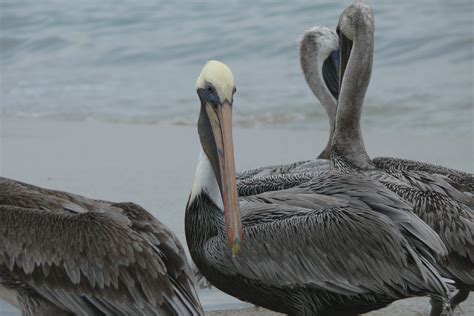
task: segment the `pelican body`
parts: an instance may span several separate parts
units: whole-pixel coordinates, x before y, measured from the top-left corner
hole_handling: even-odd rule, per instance
[[[447,296],[444,281],[430,262],[434,260],[432,256],[443,256],[446,250],[438,235],[411,212],[409,206],[393,193],[363,176],[349,175],[331,171],[322,171],[317,176],[309,173],[299,176],[300,185],[294,186],[294,174],[278,175],[251,181],[246,184],[247,196],[238,198],[233,153],[231,121],[234,87],[232,72],[225,64],[211,60],[203,69],[197,81],[197,91],[201,103],[198,128],[201,150],[191,193],[186,207],[185,228],[187,243],[193,260],[200,271],[215,287],[242,300],[290,315],[354,315],[381,308],[398,299],[420,295],[435,295],[441,299]],[[279,191],[268,191],[268,186],[275,182],[275,177],[279,178]]]
[[[401,167],[404,163],[397,164],[398,168],[379,169],[377,164],[371,161],[365,149],[360,126],[361,110],[366,90],[370,82],[373,54],[373,40],[374,22],[371,8],[362,1],[357,1],[344,11],[340,18],[338,28],[341,58],[340,87],[334,135],[332,141],[331,160],[337,170],[353,174],[364,174],[370,178],[379,182],[405,200],[412,206],[415,213],[440,235],[448,250],[446,258],[438,260],[437,265],[444,275],[456,281],[456,285],[460,290],[451,301],[451,309],[467,297],[469,290],[474,288],[474,217],[472,196],[459,188],[465,187],[463,181],[455,182],[463,177],[456,178],[455,171],[433,166]],[[441,301],[433,300],[431,315],[439,315],[442,311]]]
[[[132,203],[115,203],[95,200],[70,193],[46,189],[0,177],[0,298],[20,309],[23,315],[34,316],[69,315],[204,315],[194,286],[193,277],[182,247],[176,236],[165,226],[139,205]]]
[[[426,172],[433,175],[441,175],[446,177],[451,180],[449,181],[456,189],[474,196],[474,175],[470,173],[430,163],[391,157],[378,157],[371,160],[377,168],[387,170],[392,169],[410,171],[419,171]]]

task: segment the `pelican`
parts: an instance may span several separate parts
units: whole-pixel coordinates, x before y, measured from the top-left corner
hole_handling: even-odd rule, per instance
[[[329,169],[329,165],[331,142],[334,131],[334,125],[336,117],[337,101],[339,93],[339,81],[338,74],[340,62],[338,36],[334,30],[324,27],[316,26],[304,32],[301,38],[299,48],[300,63],[306,82],[325,110],[329,120],[330,129],[328,141],[326,146],[316,159],[295,162],[288,164],[261,167],[237,173],[237,180],[243,180],[265,176],[313,171],[316,169],[320,170]],[[378,157],[371,160],[376,167],[382,169],[389,169],[421,171],[444,176],[450,179],[450,184],[470,195],[474,195],[474,174],[430,163],[391,157]]]
[[[330,135],[328,144],[318,158],[322,158],[329,159],[329,155],[332,136],[334,132],[334,124],[336,117],[337,101],[339,93],[339,79],[337,76],[339,69],[339,49],[338,36],[334,30],[324,27],[314,27],[304,32],[300,42],[300,59],[301,65],[307,84],[318,99],[328,115],[330,127]],[[425,162],[389,157],[378,157],[371,160],[378,169],[389,169],[423,171],[432,174],[436,174],[448,177],[453,185],[459,189],[470,194],[474,194],[474,175],[466,172]],[[292,172],[307,171],[311,169],[311,160],[293,164],[303,166],[298,169],[292,168]],[[304,165],[309,167],[303,169]]]
[[[336,113],[339,84],[338,76],[339,64],[338,38],[335,31],[325,27],[315,27],[306,31],[301,38],[299,47],[300,65],[307,83],[313,93],[319,100],[326,112],[329,119],[330,131],[326,147],[320,153],[316,159],[301,161],[280,165],[262,167],[244,171],[237,174],[237,180],[243,180],[274,175],[306,172],[310,172],[316,169],[321,170],[326,170],[330,168],[330,160],[331,141],[334,129],[334,124]]]
[[[302,38],[300,46],[300,57],[301,67],[309,86],[324,107],[330,120],[330,132],[328,141],[326,146],[316,159],[295,162],[293,163],[261,167],[239,172],[236,176],[238,182],[237,186],[239,196],[245,196],[292,187],[307,181],[308,177],[304,173],[330,169],[330,152],[331,138],[333,133],[339,87],[338,72],[339,67],[338,38],[335,31],[322,27],[316,27],[307,31]],[[210,288],[211,284],[206,280],[196,267],[193,268],[196,280],[200,288]],[[279,175],[286,175],[284,178]]]
[[[284,190],[266,192],[238,198],[232,138],[231,119],[235,86],[231,70],[221,62],[211,60],[203,68],[197,80],[197,91],[200,101],[200,112],[197,126],[201,147],[194,180],[185,213],[185,230],[188,247],[193,260],[201,272],[215,287],[242,300],[290,315],[354,315],[381,308],[396,300],[412,296],[432,294],[440,298],[446,297],[447,291],[443,280],[430,263],[431,254],[442,256],[447,251],[436,233],[411,212],[410,208],[394,193],[360,175],[349,175],[331,171],[322,171],[317,175],[305,173],[307,180],[300,185]],[[279,175],[283,184],[287,175]]]
[[[237,174],[237,180],[243,180],[274,175],[305,172],[310,172],[316,169],[321,170],[326,170],[330,168],[330,160],[331,140],[334,129],[334,122],[336,114],[337,102],[339,87],[338,74],[339,64],[338,39],[335,31],[324,27],[314,27],[304,33],[301,39],[299,48],[300,64],[307,83],[313,93],[320,101],[326,112],[329,119],[330,129],[327,145],[315,159],[311,160],[300,161],[288,164],[262,167],[244,171]]]
[[[336,32],[324,27],[314,27],[304,33],[301,39],[299,48],[300,62],[301,68],[307,83],[313,93],[319,100],[326,112],[329,119],[330,130],[327,145],[315,159],[302,161],[280,165],[262,167],[244,171],[237,174],[237,180],[249,180],[253,177],[256,181],[260,177],[264,177],[276,175],[275,181],[278,181],[278,175],[283,174],[313,172],[316,170],[326,170],[330,168],[330,160],[331,143],[334,127],[337,105],[339,86],[338,74],[339,64],[338,39]],[[294,180],[298,183],[298,176]],[[241,191],[239,185],[239,195]]]
[[[360,126],[360,117],[365,93],[370,82],[373,54],[373,40],[374,22],[371,8],[362,1],[356,1],[341,14],[337,29],[340,41],[341,66],[340,77],[340,89],[334,134],[332,141],[331,159],[336,169],[350,173],[364,174],[378,181],[412,205],[415,213],[440,235],[448,250],[448,257],[437,262],[444,275],[454,280],[460,291],[450,300],[451,309],[467,298],[469,292],[474,286],[474,214],[472,208],[472,198],[451,186],[447,178],[421,171],[381,169],[371,161],[365,149]],[[443,304],[438,300],[432,300],[432,315],[440,315]]]
[[[193,278],[182,247],[176,236],[164,225],[139,205],[132,203],[115,203],[95,200],[70,193],[46,189],[0,177],[0,298],[20,309],[25,316],[76,315],[205,315],[194,287]]]

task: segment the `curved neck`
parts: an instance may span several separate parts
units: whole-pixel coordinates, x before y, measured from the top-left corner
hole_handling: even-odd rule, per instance
[[[361,112],[364,99],[370,80],[373,58],[373,23],[366,25],[358,25],[355,30],[352,48],[350,52],[350,56],[347,62],[347,66],[343,74],[337,109],[336,122],[331,151],[343,156],[344,160],[356,167],[361,168],[372,168],[372,164],[365,148],[360,125]]]
[[[302,47],[300,51],[300,62],[305,79],[312,92],[318,99],[325,110],[329,120],[330,130],[327,144],[324,150],[319,154],[318,158],[323,159],[330,159],[330,155],[331,141],[335,126],[335,121],[337,106],[337,102],[329,90],[325,82],[322,73],[324,60],[329,56],[318,56],[318,52],[316,48],[309,49],[305,49]]]
[[[188,246],[191,255],[196,264],[198,264],[203,253],[203,248],[206,242],[211,238],[218,235],[220,233],[225,234],[225,229],[223,213],[223,205],[219,187],[210,161],[201,146],[199,158],[190,196],[186,207],[185,218],[185,233]]]

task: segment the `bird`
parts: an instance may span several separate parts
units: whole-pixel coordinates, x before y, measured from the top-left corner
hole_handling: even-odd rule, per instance
[[[334,134],[331,147],[331,162],[336,170],[352,174],[363,174],[380,183],[410,204],[417,215],[439,234],[448,249],[448,255],[439,261],[437,266],[446,277],[454,280],[459,292],[450,300],[450,307],[454,308],[465,299],[474,286],[474,217],[472,197],[457,188],[451,179],[439,174],[426,172],[421,170],[381,169],[371,160],[365,148],[360,125],[361,111],[366,91],[369,85],[372,67],[374,40],[374,20],[371,7],[363,1],[357,0],[341,14],[337,28],[341,60],[339,78],[340,86]],[[433,299],[431,315],[439,315],[443,308],[441,300]]]
[[[448,178],[452,186],[466,194],[472,197],[474,194],[474,174],[460,170],[431,163],[407,159],[392,157],[377,157],[372,159],[372,161],[377,168],[382,169],[389,169],[413,171],[422,171],[431,174],[440,175]]]
[[[194,279],[181,244],[173,232],[139,205],[131,202],[117,203],[91,199],[71,193],[43,188],[7,178],[0,178],[0,298],[20,309],[23,315],[33,316],[66,315],[204,315],[194,284]]]
[[[301,67],[310,87],[327,112],[331,127],[330,136],[326,146],[316,159],[293,162],[294,163],[267,166],[241,171],[236,174],[238,194],[240,196],[246,196],[267,191],[277,190],[294,186],[306,181],[305,172],[313,172],[317,170],[328,170],[330,166],[330,147],[337,104],[339,57],[337,36],[334,30],[322,27],[314,27],[306,32],[301,41],[300,48],[300,57]],[[212,286],[200,272],[197,267],[193,266],[196,283],[201,288],[211,288]],[[278,175],[289,175],[282,179]]]
[[[330,149],[332,136],[334,133],[334,125],[336,117],[337,102],[339,94],[339,82],[338,73],[340,64],[339,51],[339,38],[335,30],[326,27],[316,26],[305,31],[301,37],[300,44],[300,62],[307,84],[318,99],[325,110],[329,119],[330,129],[328,145],[318,157],[319,158],[330,159]],[[390,157],[377,157],[372,159],[372,163],[379,169],[388,169],[422,171],[447,177],[453,186],[460,190],[471,195],[474,195],[474,174],[430,163],[406,159]],[[318,158],[317,160],[310,160],[295,164],[309,167],[296,169],[290,168],[295,172],[306,171],[310,171],[311,167],[311,162],[319,162]]]
[[[228,66],[212,59],[203,68],[197,80],[196,88],[200,103],[200,112],[197,127],[201,147],[193,183],[186,207],[185,218],[185,231],[188,248],[194,263],[211,284],[230,295],[268,309],[292,315],[354,315],[381,308],[396,300],[412,296],[434,295],[446,300],[447,292],[445,280],[432,265],[433,256],[443,256],[447,250],[438,235],[414,214],[408,205],[395,194],[381,185],[362,176],[322,170],[318,175],[307,173],[298,176],[306,179],[296,186],[292,184],[286,189],[238,197],[232,137],[232,112],[235,87],[233,74]],[[282,185],[293,180],[293,175],[280,174],[268,177],[272,181],[278,176]],[[261,184],[254,182],[253,192],[257,192],[265,177],[260,177]]]
[[[323,151],[318,155],[317,159],[324,159],[329,160],[331,151],[331,142],[334,129],[339,89],[339,81],[338,74],[340,62],[338,37],[335,31],[326,27],[316,26],[304,32],[299,42],[299,53],[300,65],[305,79],[310,89],[320,102],[326,113],[329,120],[330,129],[327,144]]]
[[[308,85],[313,93],[320,101],[326,112],[329,119],[330,129],[329,137],[326,146],[319,154],[316,159],[312,159],[285,164],[270,166],[266,166],[243,171],[237,173],[237,180],[243,180],[247,179],[282,174],[305,172],[317,169],[324,170],[330,168],[330,152],[331,138],[333,133],[339,86],[338,75],[339,63],[338,40],[335,31],[324,27],[315,27],[306,31],[301,38],[299,47],[300,65]]]

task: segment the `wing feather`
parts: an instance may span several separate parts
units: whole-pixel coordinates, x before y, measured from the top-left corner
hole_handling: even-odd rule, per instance
[[[194,286],[184,252],[178,240],[171,231],[140,206],[132,203],[114,203],[93,200],[64,192],[48,190],[0,178],[0,267],[29,285],[42,295],[53,300],[56,305],[63,306],[79,311],[86,308],[107,309],[109,314],[114,314],[111,305],[116,305],[119,310],[151,311],[158,310],[186,315],[200,315],[202,311]],[[166,310],[173,307],[184,308],[178,311]]]
[[[238,256],[232,257],[222,244],[215,240],[211,240],[208,245],[208,260],[228,273],[237,274],[278,287],[295,287],[304,285],[348,295],[352,295],[371,292],[396,297],[401,293],[422,293],[429,287],[430,292],[442,296],[446,296],[446,289],[440,277],[428,262],[421,262],[408,242],[394,225],[387,217],[367,210],[342,207],[325,207],[318,210],[293,206],[257,203],[252,206],[250,202],[245,206],[253,210],[241,219],[244,225],[244,243]],[[225,254],[226,259],[213,257],[215,253]],[[419,274],[420,269],[426,274],[426,280]],[[272,221],[259,221],[270,217]],[[215,251],[215,247],[224,248]],[[277,207],[278,213],[273,212]]]

